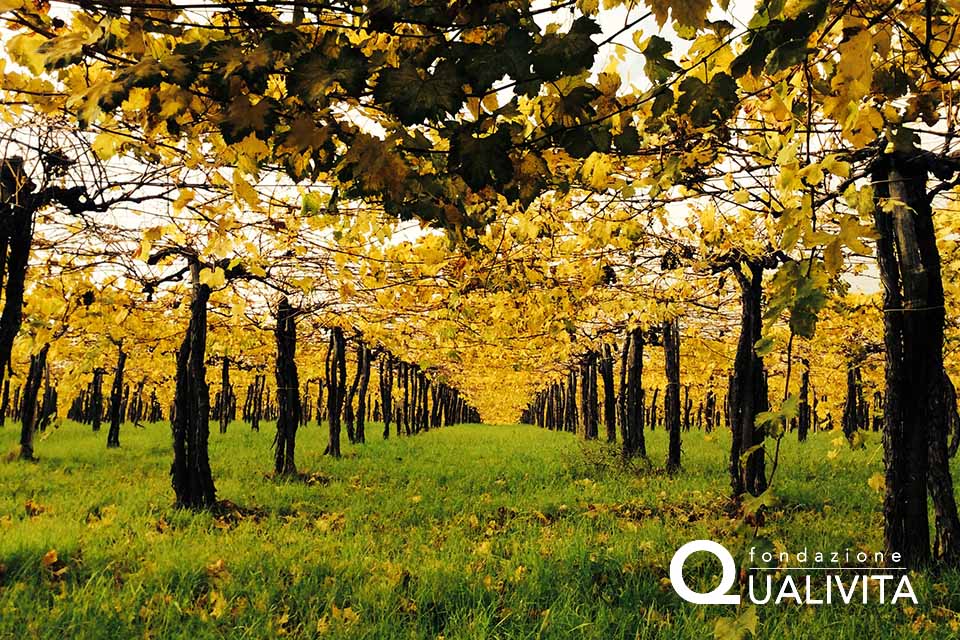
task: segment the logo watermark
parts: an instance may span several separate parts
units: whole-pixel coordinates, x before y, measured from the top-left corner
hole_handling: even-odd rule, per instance
[[[786,602],[808,605],[866,603],[896,604],[902,600],[918,604],[905,567],[895,566],[900,560],[900,554],[895,552],[888,557],[881,552],[871,554],[849,550],[828,552],[803,550],[794,554],[788,553],[759,552],[753,546],[748,553],[750,563],[786,563],[787,566],[749,566],[747,578],[747,596],[753,604],[780,604]],[[740,593],[731,593],[738,574],[735,560],[731,553],[720,544],[709,540],[695,540],[680,547],[671,560],[669,574],[674,590],[683,600],[696,604],[741,604]],[[695,591],[688,586],[683,574],[684,565],[691,555],[700,552],[710,553],[720,561],[722,571],[720,585],[705,593]],[[796,575],[787,573],[776,580],[769,573],[761,577],[756,572],[773,570],[806,572]],[[849,563],[872,561],[892,566],[854,566]]]

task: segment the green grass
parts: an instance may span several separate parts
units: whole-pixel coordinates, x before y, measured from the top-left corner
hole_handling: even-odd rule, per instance
[[[255,434],[235,423],[225,436],[213,432],[210,449],[219,498],[238,504],[241,513],[218,516],[174,510],[168,475],[171,452],[167,425],[123,429],[120,450],[106,450],[106,435],[69,422],[37,442],[38,463],[0,461],[0,638],[271,638],[275,637],[412,638],[710,638],[717,618],[734,614],[735,608],[682,603],[666,579],[670,559],[681,543],[707,537],[733,548],[743,544],[744,531],[727,512],[726,435],[684,434],[684,471],[674,479],[660,472],[667,444],[662,430],[648,435],[652,468],[624,470],[601,445],[586,446],[570,435],[545,432],[532,427],[463,425],[406,438],[348,446],[341,460],[324,459],[325,433],[314,425],[300,431],[297,464],[313,483],[270,480],[272,425]],[[835,434],[815,434],[803,447],[787,438],[777,482],[781,505],[769,512],[760,534],[790,549],[882,549],[879,495],[866,482],[881,466],[880,438],[870,433],[866,449],[828,456]],[[920,606],[761,606],[759,638],[955,638],[950,626],[960,608],[960,576],[914,575]],[[690,559],[691,581],[706,587],[717,582],[718,566]],[[0,430],[0,452],[17,452],[18,429],[9,423]],[[44,567],[43,557],[56,549],[57,561]]]

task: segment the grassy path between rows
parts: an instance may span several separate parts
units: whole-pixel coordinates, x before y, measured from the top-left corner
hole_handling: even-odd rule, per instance
[[[174,510],[168,475],[171,456],[168,426],[123,427],[120,450],[105,449],[105,434],[71,422],[47,432],[37,445],[38,464],[13,460],[19,429],[8,422],[0,431],[0,496],[0,638],[447,638],[712,638],[717,617],[734,615],[734,607],[688,605],[677,597],[666,578],[671,555],[684,542],[704,537],[736,547],[737,521],[726,514],[725,434],[684,433],[684,470],[673,479],[660,472],[667,442],[661,431],[648,435],[652,468],[623,469],[603,446],[531,427],[467,425],[345,448],[342,460],[324,459],[325,431],[313,425],[300,430],[297,465],[310,479],[302,483],[270,480],[272,424],[258,434],[237,423],[224,435],[211,433],[211,456],[219,497],[237,506],[217,515]],[[880,550],[880,495],[867,481],[881,467],[880,439],[872,433],[861,451],[836,446],[835,434],[821,433],[802,446],[786,440],[777,491],[782,503],[770,512],[759,533],[789,550]],[[860,605],[804,606],[785,604],[759,607],[758,638],[959,638],[960,576],[914,576],[919,606]],[[719,563],[691,558],[689,581],[707,590],[718,581]]]

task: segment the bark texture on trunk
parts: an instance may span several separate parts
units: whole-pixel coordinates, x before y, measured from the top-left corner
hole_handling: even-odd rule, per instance
[[[933,556],[955,565],[960,559],[960,528],[948,462],[947,435],[957,407],[947,407],[950,394],[943,364],[945,310],[940,260],[932,217],[931,197],[926,187],[927,169],[922,153],[895,153],[884,156],[874,166],[875,193],[879,201],[874,213],[878,233],[877,253],[884,293],[884,342],[886,350],[886,366],[883,427],[886,491],[884,501],[884,531],[886,548],[901,553],[906,566],[917,567],[928,562],[931,556],[927,510],[927,492],[933,500],[936,533]]]
[[[353,443],[357,442],[355,430],[355,422],[354,399],[359,388],[363,367],[363,341],[358,339],[357,354],[357,364],[353,381],[350,386],[344,404],[344,420],[349,442]]]
[[[388,440],[390,433],[390,427],[393,415],[392,398],[394,371],[393,357],[388,353],[381,356],[379,367],[379,383],[381,403],[381,408],[383,424],[383,438]]]
[[[799,402],[798,419],[797,436],[799,442],[805,442],[811,425],[811,409],[809,400],[810,392],[810,383],[809,360],[805,358],[800,361],[803,367],[801,377],[801,381]]]
[[[604,420],[607,442],[612,443],[616,442],[617,412],[616,399],[614,385],[614,357],[610,344],[604,344],[600,361],[599,371],[604,391],[603,404]]]
[[[740,457],[753,448],[762,445],[764,436],[755,424],[757,414],[768,409],[766,377],[762,358],[756,354],[754,346],[761,336],[762,310],[762,282],[763,266],[753,261],[744,261],[745,272],[737,265],[734,270],[741,287],[741,329],[729,391],[728,411],[732,433],[729,471],[733,496],[739,496],[744,493],[759,495],[766,489],[765,461],[763,448],[754,449],[742,462]]]
[[[94,371],[92,387],[90,411],[90,415],[92,423],[92,430],[97,433],[101,427],[103,408],[102,383],[103,377],[103,370],[99,368]]]
[[[0,381],[9,368],[14,340],[21,327],[25,284],[30,251],[33,237],[35,208],[30,193],[34,187],[23,171],[22,159],[4,159],[0,168],[0,194],[5,224],[0,225],[0,249],[0,262],[4,302],[0,318]]]
[[[598,435],[597,413],[595,400],[596,386],[596,370],[597,352],[589,351],[585,355],[580,368],[580,377],[581,383],[580,394],[581,402],[580,413],[582,417],[583,429],[583,435],[585,439],[596,439]]]
[[[358,392],[357,413],[357,419],[355,437],[357,443],[365,443],[365,426],[367,417],[368,397],[368,392],[371,369],[371,364],[372,352],[361,340],[358,355],[359,360],[358,364],[361,374]]]
[[[327,397],[329,442],[325,453],[334,457],[341,457],[340,437],[341,429],[341,415],[345,395],[346,375],[345,351],[346,345],[343,330],[339,327],[332,327],[330,335],[330,343],[331,357],[327,373],[328,387]]]
[[[200,266],[195,260],[191,265],[191,276],[193,283],[193,298],[190,305],[191,316],[187,331],[177,357],[176,386],[174,404],[175,410],[172,422],[174,459],[171,469],[172,483],[178,506],[195,509],[211,508],[216,502],[216,493],[209,462],[208,448],[210,407],[209,390],[206,380],[205,356],[207,332],[207,306],[211,289],[199,281]]]
[[[19,459],[30,461],[34,460],[33,440],[36,429],[38,405],[38,395],[42,384],[44,372],[46,368],[46,361],[49,350],[49,343],[36,354],[31,355],[29,371],[20,399],[20,415],[21,425],[20,450]]]
[[[668,472],[676,472],[680,468],[681,452],[680,358],[680,342],[679,325],[676,319],[664,321],[662,328],[665,362],[665,370],[667,383],[664,401],[665,421],[665,428],[669,434],[669,441],[668,454],[666,465]]]
[[[127,354],[120,345],[118,354],[118,358],[113,382],[111,390],[110,405],[110,424],[108,432],[107,445],[108,448],[118,448],[120,445],[119,437],[121,424],[123,417],[122,402],[124,369],[127,358]]]
[[[636,328],[631,331],[626,345],[627,353],[624,359],[626,363],[626,384],[623,417],[625,421],[622,448],[624,457],[629,458],[636,456],[646,457],[644,429],[644,396],[642,387],[643,381],[643,352],[645,339],[642,329]]]
[[[235,400],[230,379],[230,360],[229,356],[224,355],[221,365],[221,396],[219,416],[219,430],[221,434],[227,433],[231,410]]]
[[[298,372],[296,362],[296,310],[291,307],[287,298],[283,297],[279,302],[276,318],[275,336],[277,345],[276,372],[278,411],[274,444],[274,472],[279,475],[289,475],[296,474],[295,454],[296,434],[301,418],[301,410]]]
[[[10,382],[8,378],[3,384],[3,391],[2,404],[0,404],[0,427],[4,426],[9,409],[10,393]]]

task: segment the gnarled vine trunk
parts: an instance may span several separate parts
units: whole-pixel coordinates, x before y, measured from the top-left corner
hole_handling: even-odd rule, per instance
[[[358,391],[363,371],[363,352],[364,348],[362,340],[358,338],[357,355],[357,363],[353,382],[351,384],[344,403],[344,420],[349,442],[356,443],[357,439],[355,431],[355,421],[356,415],[354,409],[354,399]]]
[[[330,345],[331,357],[327,371],[328,389],[327,395],[329,438],[326,453],[334,457],[341,457],[340,439],[341,425],[340,419],[345,393],[346,364],[345,359],[345,340],[342,329],[338,327],[332,327],[330,335]]]
[[[580,367],[580,378],[581,382],[580,393],[580,413],[583,425],[583,435],[585,439],[596,439],[598,435],[598,429],[595,398],[596,388],[596,369],[597,353],[591,350],[585,354]]]
[[[680,359],[680,338],[678,321],[673,319],[665,321],[662,326],[665,363],[665,370],[667,383],[664,401],[665,427],[669,435],[668,455],[666,465],[668,472],[676,472],[680,468],[681,450]]]
[[[123,418],[122,403],[124,369],[127,358],[127,354],[120,345],[118,354],[118,358],[113,382],[111,390],[110,405],[110,424],[108,432],[107,445],[108,448],[118,448],[120,445],[119,436],[121,423]]]
[[[644,427],[644,402],[642,385],[644,337],[642,329],[636,327],[629,334],[624,347],[625,353],[623,360],[626,366],[625,389],[620,390],[624,397],[622,417],[624,422],[622,432],[622,451],[624,457],[629,458],[639,455],[646,458]]]
[[[4,159],[0,171],[0,189],[3,223],[0,227],[0,279],[4,284],[3,294],[4,302],[0,320],[0,380],[9,368],[13,342],[21,327],[26,275],[33,235],[33,222],[35,211],[30,194],[32,184],[23,172],[21,159]]]
[[[38,395],[43,379],[43,375],[46,368],[46,361],[49,350],[49,344],[45,344],[38,353],[31,355],[29,371],[20,399],[20,415],[21,425],[20,450],[19,459],[30,461],[34,460],[33,438],[36,430],[38,405]]]
[[[811,424],[811,410],[809,398],[810,394],[810,387],[809,382],[810,378],[809,365],[809,360],[805,358],[800,361],[803,367],[801,377],[801,381],[799,401],[797,435],[799,443],[806,441]]]
[[[616,441],[617,412],[617,403],[614,386],[614,358],[610,344],[604,344],[599,364],[599,372],[604,391],[603,406],[605,430],[607,442],[612,443]]]
[[[367,408],[367,398],[371,369],[371,362],[372,352],[361,340],[358,352],[358,357],[360,361],[358,365],[361,371],[361,377],[358,391],[357,414],[357,419],[355,437],[357,443],[365,443],[365,428]]]
[[[885,544],[889,552],[900,552],[905,565],[915,568],[927,562],[931,555],[927,509],[927,491],[933,499],[936,532],[934,555],[954,565],[960,560],[960,528],[947,455],[947,434],[956,407],[948,407],[943,358],[945,311],[940,262],[932,216],[932,199],[926,188],[927,168],[921,153],[896,153],[883,156],[873,167],[876,197],[879,201],[874,214],[878,232],[877,253],[884,293],[884,342],[886,350],[886,366],[883,421],[885,474],[884,523]]]
[[[103,399],[102,390],[103,370],[99,368],[94,371],[94,376],[92,384],[92,388],[90,410],[90,416],[92,423],[92,430],[97,433],[101,427],[103,408]]]
[[[235,401],[230,380],[230,358],[224,355],[221,365],[221,395],[219,407],[219,430],[222,435],[227,432],[232,406]]]
[[[10,393],[10,381],[8,379],[4,381],[3,390],[2,403],[0,403],[0,427],[4,426],[9,409]]]
[[[392,418],[392,399],[393,377],[393,357],[388,352],[381,357],[379,368],[379,383],[381,403],[381,408],[383,424],[383,438],[388,440],[390,433],[390,426]]]
[[[194,259],[190,266],[193,289],[190,321],[184,339],[177,356],[176,387],[174,402],[175,409],[172,423],[174,458],[171,468],[172,483],[178,506],[195,509],[208,508],[215,504],[216,493],[209,462],[208,447],[210,406],[208,386],[206,380],[205,357],[207,330],[207,306],[211,289],[199,279],[200,266]]]
[[[732,492],[736,497],[746,492],[757,496],[766,489],[765,460],[762,445],[764,435],[755,425],[757,414],[768,409],[766,378],[762,358],[756,354],[754,346],[761,336],[762,308],[762,282],[763,266],[753,261],[744,261],[747,273],[740,270],[740,264],[733,267],[741,287],[741,329],[728,396],[729,421],[732,429],[732,437],[729,469]],[[745,460],[741,462],[741,457],[752,449]]]
[[[279,302],[276,318],[275,336],[277,345],[276,372],[278,411],[274,444],[275,464],[275,473],[283,475],[296,474],[295,453],[296,433],[300,423],[301,413],[298,372],[295,358],[296,354],[296,311],[291,307],[287,298],[283,297]]]

